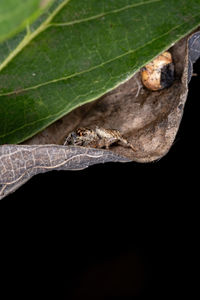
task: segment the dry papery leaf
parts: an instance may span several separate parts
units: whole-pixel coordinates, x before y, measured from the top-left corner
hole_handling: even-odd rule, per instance
[[[132,78],[104,96],[97,100],[82,106],[76,109],[32,138],[19,145],[6,145],[0,146],[0,199],[14,191],[28,180],[34,175],[52,170],[74,170],[86,168],[91,165],[113,161],[126,162],[134,161],[139,162],[150,162],[161,158],[168,152],[174,141],[181,120],[188,91],[188,83],[192,75],[192,65],[200,56],[200,32],[196,32],[189,37],[185,37],[168,50],[172,53],[175,69],[175,80],[171,87],[158,91],[151,92],[142,86],[140,72],[136,73]],[[133,144],[136,151],[134,151],[129,147],[123,147],[119,144],[111,146],[109,150],[82,147],[78,146],[63,146],[66,136],[74,130],[80,127],[84,127],[95,128],[95,126],[119,130],[123,137]]]
[[[93,102],[84,105],[76,109],[35,136],[24,143],[29,145],[42,144],[63,144],[65,139],[68,134],[79,127],[85,127],[94,128],[98,126],[111,129],[117,129],[130,142],[134,145],[136,153],[130,148],[119,145],[112,146],[109,150],[133,161],[142,162],[150,162],[159,159],[168,152],[175,138],[183,113],[184,105],[187,97],[188,89],[188,80],[191,76],[193,62],[198,58],[200,54],[197,50],[199,46],[199,32],[196,32],[190,39],[188,44],[188,37],[185,37],[168,50],[172,53],[173,60],[175,67],[175,79],[172,86],[163,90],[154,92],[148,90],[142,85],[140,72],[137,72],[132,78],[104,96]],[[194,49],[188,56],[188,45]],[[188,76],[188,64],[190,76]]]

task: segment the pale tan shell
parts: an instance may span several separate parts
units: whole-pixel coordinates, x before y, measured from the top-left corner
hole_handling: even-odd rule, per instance
[[[167,65],[172,63],[172,57],[171,53],[166,51],[160,55],[151,62],[144,67],[141,72],[142,81],[145,87],[146,87],[149,89],[154,91],[162,89],[163,87],[161,84],[161,70]]]

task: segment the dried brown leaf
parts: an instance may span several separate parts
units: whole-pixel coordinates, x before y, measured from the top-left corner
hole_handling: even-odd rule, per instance
[[[152,92],[144,88],[141,82],[140,71],[128,81],[99,99],[93,102],[80,107],[21,145],[6,145],[0,146],[0,199],[14,191],[28,180],[34,175],[52,170],[73,170],[82,169],[94,164],[102,163],[112,161],[129,162],[127,161],[148,162],[153,161],[161,158],[167,153],[172,145],[178,130],[187,97],[188,89],[188,83],[192,75],[192,65],[200,57],[200,32],[196,32],[190,38],[186,37],[173,46],[170,50],[173,56],[173,60],[175,65],[175,80],[172,86],[166,89],[160,91]],[[71,146],[62,146],[67,135],[78,127],[89,127],[93,128],[97,126],[119,130],[122,135],[135,146],[136,152],[127,147],[123,147],[119,144],[112,146],[110,150],[88,148]]]
[[[192,69],[191,67],[194,61],[191,53],[197,52],[199,33],[197,32],[193,38],[190,38],[189,42],[195,50],[188,55],[188,37],[181,40],[170,49],[175,66],[175,80],[172,86],[166,89],[154,92],[148,90],[142,85],[140,72],[134,75],[131,79],[94,102],[85,105],[78,108],[46,129],[31,139],[25,142],[27,144],[50,144],[48,143],[62,144],[69,133],[79,127],[86,127],[93,128],[97,126],[119,130],[122,135],[135,146],[136,152],[133,152],[130,148],[126,148],[119,145],[113,146],[111,150],[116,153],[137,162],[150,162],[161,158],[168,152],[176,136],[183,113],[185,102],[187,98],[188,88],[188,82],[190,75],[188,77],[188,65],[190,65],[190,74]]]

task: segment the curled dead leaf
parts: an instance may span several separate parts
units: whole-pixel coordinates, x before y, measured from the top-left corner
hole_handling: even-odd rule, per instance
[[[38,144],[63,144],[66,137],[69,133],[80,127],[94,128],[97,126],[109,129],[114,129],[119,131],[123,137],[127,139],[135,148],[136,152],[133,151],[120,145],[113,145],[110,150],[122,156],[138,162],[150,162],[161,158],[168,152],[176,136],[183,113],[185,102],[187,98],[188,88],[188,84],[192,71],[192,65],[200,55],[199,51],[200,45],[199,39],[200,33],[197,32],[189,37],[185,37],[168,50],[172,53],[175,70],[175,78],[173,84],[168,88],[153,92],[146,89],[141,82],[141,72],[137,73],[129,80],[97,100],[79,107],[32,138],[23,143],[31,145]]]
[[[82,169],[94,164],[102,163],[112,161],[126,162],[130,161],[143,162],[150,162],[161,158],[167,153],[172,145],[178,130],[183,114],[184,106],[187,98],[188,88],[188,84],[192,75],[192,68],[193,64],[200,56],[200,32],[196,32],[189,37],[185,37],[169,49],[172,55],[175,68],[175,79],[172,85],[168,88],[153,92],[148,90],[142,85],[140,72],[136,73],[132,78],[96,101],[86,104],[76,109],[38,134],[21,145],[6,145],[0,146],[0,199],[12,192],[36,174],[52,170],[72,170]],[[63,146],[66,136],[79,127],[95,128],[97,126],[105,128],[118,130],[122,136],[134,146],[135,151],[128,147],[118,144],[112,144],[109,150],[80,147],[81,146]]]

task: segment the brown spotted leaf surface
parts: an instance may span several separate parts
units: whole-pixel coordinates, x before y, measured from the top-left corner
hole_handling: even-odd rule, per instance
[[[152,92],[144,88],[141,83],[140,72],[136,73],[131,79],[97,100],[79,107],[32,138],[19,145],[6,145],[0,146],[0,199],[17,189],[34,175],[52,170],[73,170],[82,169],[94,164],[104,163],[110,161],[129,162],[127,161],[148,162],[153,161],[161,158],[168,152],[176,136],[181,120],[188,91],[188,83],[192,75],[192,65],[200,57],[200,32],[195,32],[190,38],[186,37],[169,49],[173,56],[175,67],[175,81],[171,87],[160,91]],[[130,142],[134,145],[135,152],[130,148],[124,147],[119,144],[111,146],[109,150],[70,146],[63,146],[66,136],[71,132],[79,127],[86,127],[93,128],[99,126],[106,128],[119,130],[122,135]]]

